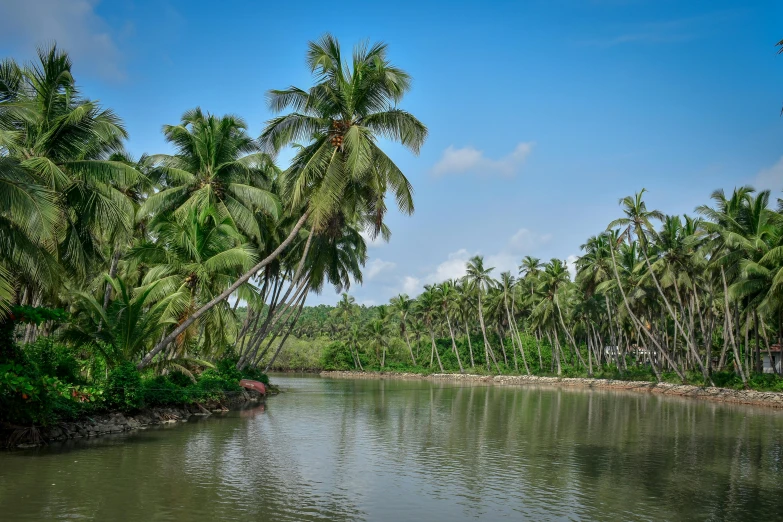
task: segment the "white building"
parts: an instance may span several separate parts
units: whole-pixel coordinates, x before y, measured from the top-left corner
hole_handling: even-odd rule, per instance
[[[769,354],[764,350],[762,350],[763,358],[763,373],[776,373],[781,374],[781,344],[774,344],[770,346]],[[771,354],[771,360],[769,359]]]

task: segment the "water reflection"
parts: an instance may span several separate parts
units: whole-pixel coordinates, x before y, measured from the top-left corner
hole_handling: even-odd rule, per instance
[[[4,520],[33,520],[66,518],[176,520],[244,519],[257,520],[463,520],[467,519],[590,520],[772,520],[778,516],[783,460],[783,415],[777,411],[620,392],[537,387],[513,388],[413,381],[333,380],[315,378],[277,377],[285,393],[260,406],[170,428],[71,443],[25,452],[0,455],[0,504]]]

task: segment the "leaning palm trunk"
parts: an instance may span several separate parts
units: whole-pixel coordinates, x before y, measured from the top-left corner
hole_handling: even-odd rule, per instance
[[[664,303],[675,324],[676,329],[680,331],[692,355],[694,355],[699,365],[705,381],[712,382],[703,365],[693,342],[692,331],[686,334],[684,329],[671,305],[666,297],[650,263],[646,246],[642,243],[642,250],[649,272]],[[680,298],[675,276],[674,284],[678,299],[682,309],[682,300]],[[676,338],[676,330],[675,331],[675,340]]]
[[[472,350],[472,345],[470,337],[470,333],[468,323],[465,319],[465,323],[466,335],[469,349],[471,368],[475,367],[473,351]]]
[[[578,358],[583,366],[587,366],[581,354],[578,346],[573,336],[567,328],[564,322],[561,310],[558,304],[556,302],[555,305],[557,307],[560,320],[560,322],[567,336],[570,340],[573,346]],[[592,376],[592,370],[590,370],[590,376]]]
[[[685,377],[677,365],[672,362],[666,350],[662,348],[657,339],[653,336],[651,332],[647,331],[636,316],[632,311],[626,295],[620,280],[614,253],[614,245],[611,245],[609,249],[612,257],[614,273],[618,287],[622,296],[625,307],[635,326],[639,337],[641,340],[641,331],[645,334],[670,364],[677,374],[680,379],[685,382]]]
[[[429,326],[430,336],[431,336],[432,350],[437,357],[437,359],[441,373],[442,372],[444,371],[443,367],[436,345],[434,337],[434,333],[431,324],[427,326]]]
[[[137,366],[138,369],[142,369],[147,366],[158,353],[203,315],[219,303],[226,299],[243,284],[250,280],[256,273],[276,259],[289,245],[294,239],[303,225],[310,215],[309,209],[299,219],[286,239],[268,256],[239,278],[223,292],[198,309],[163,339],[148,353],[143,358]],[[300,265],[304,262],[306,254],[301,258]]]
[[[478,295],[478,308],[480,325],[483,337],[485,352],[485,357],[488,371],[491,369],[490,364],[490,356],[491,348],[487,337],[483,315],[481,299],[481,291],[479,288]],[[499,374],[500,372],[499,367],[492,352],[492,358],[495,364],[497,370]]]
[[[255,360],[259,348],[268,335],[273,334],[275,338],[277,334],[278,324],[282,327],[289,316],[293,313],[299,300],[306,296],[310,286],[309,282],[309,278],[303,278],[298,285],[293,297],[287,302],[285,301],[294,285],[293,281],[283,299],[283,305],[278,313],[276,309],[270,308],[269,316],[263,327],[254,338],[244,358],[239,361],[237,365],[239,369],[243,368],[247,362]],[[283,319],[282,323],[278,322]]]
[[[286,341],[298,319],[304,307],[307,296],[307,292],[305,292],[297,311],[296,315],[290,325],[286,333],[280,342],[276,351],[264,369],[264,373],[267,373],[274,363],[276,359],[280,353]]]
[[[253,351],[252,355],[247,358],[255,368],[261,362],[282,330],[288,324],[289,332],[293,327],[299,316],[300,311],[296,313],[296,317],[293,322],[287,323],[290,318],[298,308],[299,304],[305,301],[311,285],[304,286],[303,292],[297,294],[292,300],[291,306],[278,317],[283,319],[275,329],[270,329],[263,337],[259,339]],[[271,336],[264,349],[261,354],[257,356],[259,348],[267,336]]]
[[[728,298],[728,291],[724,269],[721,265],[721,273],[724,290],[724,297],[728,331],[734,357],[735,364],[740,375],[744,386],[747,387],[747,379],[744,371],[743,370],[742,364],[735,340],[734,335],[731,315],[731,311]]]
[[[464,369],[462,365],[458,350],[456,345],[454,333],[452,328],[448,314],[446,313],[446,317],[449,330],[452,342],[452,346],[460,369],[460,373],[464,373]]]
[[[404,337],[411,357],[413,366],[415,366],[416,362],[412,348],[409,341],[409,336],[407,330],[404,333]]]

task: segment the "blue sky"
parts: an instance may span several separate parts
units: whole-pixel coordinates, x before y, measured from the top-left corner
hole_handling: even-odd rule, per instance
[[[130,133],[129,150],[135,154],[169,151],[159,130],[163,124],[176,123],[184,111],[197,105],[213,113],[239,113],[256,136],[270,115],[263,96],[267,89],[311,85],[303,59],[307,41],[332,31],[346,48],[363,39],[387,41],[392,61],[414,75],[414,89],[400,106],[416,114],[429,128],[430,138],[417,158],[391,144],[387,150],[415,185],[417,211],[411,218],[394,214],[388,220],[394,234],[389,244],[371,245],[364,285],[350,289],[360,303],[378,304],[403,291],[415,296],[424,284],[460,275],[466,258],[479,252],[491,266],[513,271],[523,255],[573,260],[585,239],[603,229],[618,213],[617,199],[646,187],[648,205],[668,213],[692,212],[715,189],[747,184],[783,190],[783,57],[775,54],[783,11],[779,2],[628,0],[497,2],[298,3],[269,6],[259,2],[0,0],[0,55],[24,59],[33,56],[35,45],[54,39],[73,54],[76,76],[85,94],[118,111]],[[307,303],[333,303],[338,297],[329,289]]]

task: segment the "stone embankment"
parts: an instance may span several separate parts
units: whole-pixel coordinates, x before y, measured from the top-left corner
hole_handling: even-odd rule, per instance
[[[193,404],[176,407],[162,407],[145,409],[132,414],[126,414],[115,412],[91,416],[75,421],[59,423],[48,427],[40,428],[39,436],[33,441],[22,439],[21,444],[13,444],[17,447],[25,447],[38,445],[39,443],[71,439],[97,437],[103,435],[119,433],[142,429],[152,426],[180,422],[186,422],[192,415],[200,415],[207,416],[214,412],[221,412],[239,408],[247,403],[253,403],[261,401],[263,397],[259,392],[244,390],[229,399],[218,402],[201,405]]]
[[[783,392],[765,392],[750,390],[737,390],[714,387],[700,387],[691,385],[585,378],[566,378],[531,376],[513,376],[505,375],[491,376],[468,374],[439,374],[423,375],[411,373],[385,373],[338,371],[329,372],[321,372],[320,376],[339,378],[374,378],[405,379],[448,380],[463,382],[473,382],[497,385],[535,385],[539,384],[572,387],[618,390],[659,394],[672,396],[696,398],[728,403],[753,405],[777,408],[783,408]]]

